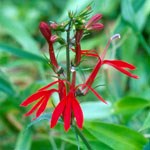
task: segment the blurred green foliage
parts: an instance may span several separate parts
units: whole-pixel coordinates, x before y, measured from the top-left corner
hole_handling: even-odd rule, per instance
[[[102,21],[106,28],[101,32],[93,34],[82,41],[82,45],[83,49],[90,49],[94,48],[99,51],[104,48],[107,41],[113,34],[120,33],[122,37],[120,41],[114,42],[109,50],[110,56],[127,61],[134,64],[138,68],[133,72],[140,76],[139,80],[130,79],[123,75],[111,69],[100,71],[100,74],[94,84],[94,86],[101,85],[96,88],[109,103],[106,107],[98,101],[90,92],[86,97],[80,99],[85,118],[84,128],[82,131],[94,150],[99,150],[100,148],[104,150],[149,150],[150,146],[149,142],[150,138],[150,44],[150,0],[113,0],[92,0],[92,6],[93,11],[92,14],[99,13],[103,14]],[[26,110],[19,106],[21,102],[40,87],[52,81],[51,77],[52,73],[46,61],[44,56],[47,52],[47,46],[46,42],[40,33],[38,27],[40,21],[54,21],[59,22],[65,19],[69,10],[78,12],[87,6],[91,1],[83,0],[82,1],[64,0],[44,0],[40,1],[34,0],[27,1],[19,0],[1,0],[0,3],[0,119],[0,149],[7,150],[44,150],[48,149],[57,150],[77,149],[78,142],[82,150],[86,148],[81,141],[81,139],[77,140],[73,128],[67,133],[65,133],[61,122],[55,129],[50,129],[49,126],[50,113],[53,107],[50,103],[46,113],[36,120],[31,121],[32,118],[24,118],[23,114]],[[64,62],[64,53],[62,49],[58,54],[59,62]],[[88,69],[87,71],[81,70],[82,77],[79,77],[78,81],[83,81],[84,77],[88,75]],[[84,67],[89,68],[87,61],[85,60]],[[94,60],[90,59],[91,64],[94,65]]]

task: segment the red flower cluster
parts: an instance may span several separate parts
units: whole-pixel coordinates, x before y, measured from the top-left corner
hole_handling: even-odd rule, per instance
[[[93,92],[98,99],[105,103],[107,102],[92,88],[92,85],[101,67],[106,64],[107,65],[111,66],[126,75],[132,78],[137,78],[139,77],[129,72],[127,69],[131,70],[135,70],[135,66],[126,62],[119,60],[108,60],[104,59],[108,48],[112,40],[113,40],[120,37],[119,33],[115,35],[108,41],[108,43],[101,56],[98,55],[95,50],[81,50],[81,47],[80,42],[85,30],[101,30],[104,26],[100,23],[98,23],[102,16],[101,14],[96,14],[85,24],[83,29],[76,29],[76,32],[74,38],[75,38],[74,49],[73,47],[69,48],[74,52],[75,52],[75,57],[73,66],[70,68],[72,77],[72,81],[71,82],[66,80],[67,79],[61,79],[62,74],[58,73],[60,68],[56,59],[53,47],[54,42],[57,40],[57,35],[52,35],[51,31],[54,27],[56,29],[58,25],[56,24],[50,25],[50,26],[44,22],[40,22],[40,30],[43,35],[47,41],[49,46],[49,51],[51,64],[53,65],[53,69],[58,76],[58,80],[51,83],[38,90],[38,91],[22,102],[21,106],[25,106],[25,107],[31,104],[36,101],[38,102],[25,114],[25,116],[29,116],[30,115],[35,111],[36,111],[36,116],[35,118],[39,117],[44,111],[51,95],[55,92],[59,94],[60,101],[53,111],[50,124],[51,128],[53,128],[57,123],[59,118],[61,117],[64,122],[64,127],[66,131],[70,128],[70,124],[71,125],[74,118],[76,119],[77,126],[82,129],[83,123],[83,113],[81,109],[80,105],[77,99],[77,96],[81,95],[86,95],[89,90]],[[80,65],[81,59],[82,59],[82,55],[90,56],[99,58],[93,70],[85,82],[76,86],[76,66]],[[58,89],[53,88],[51,87],[56,84],[58,84]]]

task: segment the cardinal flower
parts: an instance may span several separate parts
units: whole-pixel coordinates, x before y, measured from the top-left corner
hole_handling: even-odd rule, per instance
[[[67,95],[66,96],[67,91],[65,89],[67,88],[60,87],[62,88],[58,90],[60,91],[63,90],[62,94],[60,95],[63,97],[60,101],[59,103],[54,110],[53,115],[52,113],[51,124],[51,128],[55,127],[56,123],[57,124],[59,117],[63,117],[62,118],[64,121],[64,127],[67,132],[72,122],[72,119],[75,118],[76,120],[77,126],[80,128],[82,128],[83,124],[83,119],[84,121],[83,114],[83,113],[79,103],[77,99],[77,95],[76,94],[77,90],[80,86],[84,86],[82,84],[80,85],[75,86],[76,76],[76,70],[75,72],[74,67],[72,67],[72,82],[68,89],[70,89]],[[91,87],[87,85],[84,85],[95,94],[95,96],[103,102],[106,103],[106,101]]]
[[[106,64],[107,65],[111,66],[119,71],[124,74],[132,78],[133,78],[137,79],[138,77],[138,76],[131,73],[126,69],[133,70],[137,68],[133,65],[121,60],[106,60],[104,59],[108,48],[112,40],[119,38],[121,37],[119,36],[121,35],[117,34],[113,36],[112,36],[108,42],[105,49],[104,50],[101,56],[100,56],[98,61],[93,70],[83,85],[79,90],[78,88],[79,94],[83,94],[84,95],[88,92],[92,85],[102,65]],[[104,101],[104,100],[101,96],[101,100]]]

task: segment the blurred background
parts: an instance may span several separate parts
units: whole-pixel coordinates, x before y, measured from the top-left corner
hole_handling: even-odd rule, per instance
[[[129,78],[109,66],[109,69],[104,67],[100,72],[95,81],[93,87],[108,101],[108,105],[103,104],[91,93],[84,97],[79,98],[84,114],[85,120],[83,133],[95,150],[99,150],[99,146],[104,150],[117,150],[122,149],[141,150],[144,145],[144,150],[150,150],[150,146],[149,142],[150,136],[150,0],[100,0],[93,0],[91,4],[93,10],[91,15],[97,13],[103,14],[101,21],[105,27],[102,31],[93,33],[82,40],[82,49],[95,49],[100,53],[104,48],[109,38],[113,35],[117,33],[121,34],[121,39],[113,42],[109,48],[107,58],[112,58],[121,59],[133,64],[138,68],[133,72],[140,77],[138,80]],[[22,115],[30,109],[20,107],[20,103],[39,88],[54,80],[51,77],[53,73],[46,60],[48,46],[45,40],[39,31],[39,24],[42,20],[46,22],[53,21],[59,23],[66,19],[68,11],[70,10],[78,13],[88,5],[91,1],[83,0],[67,0],[44,0],[40,1],[34,0],[0,0],[0,150],[63,150],[76,149],[79,142],[82,150],[86,148],[81,140],[76,137],[73,128],[67,133],[64,131],[62,123],[58,124],[56,128],[50,130],[49,125],[50,113],[53,109],[52,104],[49,103],[46,111],[39,119],[32,121],[33,116],[26,118]],[[82,64],[83,69],[79,69],[80,75],[77,82],[83,82],[95,64],[95,60],[91,58]],[[57,55],[60,64],[64,64],[65,58],[64,59],[65,52],[62,48]],[[54,94],[53,99],[58,99]]]

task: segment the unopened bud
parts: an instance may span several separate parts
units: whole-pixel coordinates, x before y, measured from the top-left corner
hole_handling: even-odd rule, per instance
[[[50,39],[50,40],[53,44],[58,38],[58,36],[56,35],[52,35]]]
[[[57,29],[58,28],[58,24],[54,22],[50,24],[50,27],[53,29]]]

